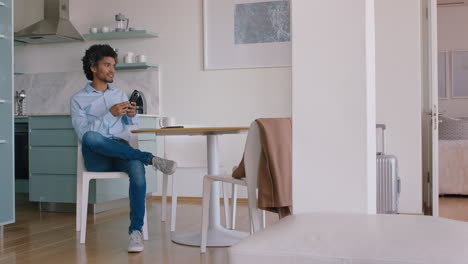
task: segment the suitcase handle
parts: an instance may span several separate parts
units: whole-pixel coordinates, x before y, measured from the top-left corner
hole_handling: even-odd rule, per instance
[[[401,192],[401,181],[399,177],[397,180],[397,193],[400,194]]]
[[[386,125],[384,124],[376,124],[376,130],[381,129],[381,131],[382,131],[380,135],[381,135],[381,152],[377,152],[377,155],[384,155],[385,151],[385,133]],[[378,147],[378,144],[377,145]]]

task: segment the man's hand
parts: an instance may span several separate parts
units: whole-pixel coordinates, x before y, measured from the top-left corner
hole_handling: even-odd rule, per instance
[[[109,110],[113,116],[117,117],[118,116],[126,115],[129,107],[130,107],[130,102],[126,101],[118,104],[113,105]]]
[[[132,117],[134,117],[136,114],[136,102],[130,102],[130,103],[127,109],[127,116]]]

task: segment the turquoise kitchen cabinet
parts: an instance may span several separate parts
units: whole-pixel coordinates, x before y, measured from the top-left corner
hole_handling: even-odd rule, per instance
[[[31,116],[28,118],[29,124],[29,201],[72,203],[76,201],[76,160],[77,138],[72,125],[70,116],[66,115],[60,116]],[[90,202],[95,203],[94,192],[90,192]],[[89,189],[96,190],[93,184]]]
[[[0,240],[3,233],[3,226],[15,222],[15,216],[14,161],[14,145],[13,96],[13,30],[12,26],[13,22],[13,0],[0,0],[0,92],[0,182]]]
[[[29,151],[29,201],[61,203],[75,203],[76,197],[76,170],[77,148],[77,137],[71,123],[71,117],[67,115],[60,116],[56,115],[53,116],[29,116],[29,142],[30,146]],[[89,203],[96,204],[111,201],[128,197],[128,179],[103,179],[90,182],[90,186]],[[154,151],[156,148],[156,137],[143,137],[139,142],[140,149]],[[156,173],[151,167],[147,167],[147,172],[148,192],[156,192]],[[156,117],[140,116],[141,123],[146,126],[152,123],[155,128],[156,121]]]

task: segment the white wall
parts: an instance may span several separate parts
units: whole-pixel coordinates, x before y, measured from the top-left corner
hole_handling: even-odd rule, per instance
[[[422,213],[422,177],[421,134],[421,95],[422,79],[421,56],[422,51],[421,34],[421,5],[420,0],[376,0],[376,46],[377,122],[386,124],[386,153],[397,155],[399,164],[399,172],[402,182],[402,191],[400,201],[400,211],[404,213]]]
[[[291,116],[291,68],[274,68],[208,71],[202,71],[203,57],[202,0],[144,0],[126,1],[104,0],[95,1],[89,0],[70,0],[71,9],[70,14],[73,23],[81,33],[87,33],[91,26],[114,26],[114,15],[123,11],[131,20],[130,26],[142,28],[159,33],[161,37],[154,39],[144,39],[108,41],[112,46],[118,48],[121,54],[130,51],[147,55],[148,61],[160,65],[162,115],[175,116],[179,124],[196,124],[218,126],[244,125],[248,126],[253,119],[260,117],[280,117]],[[88,47],[95,42],[88,41],[81,43],[30,45],[16,48],[16,68],[29,73],[46,72],[81,71],[81,58]],[[31,0],[16,0],[15,21],[15,31],[20,29],[42,18],[43,1]],[[230,168],[241,160],[246,135],[227,135],[220,138],[222,161],[225,168]],[[195,191],[193,186],[200,186],[203,174],[200,169],[183,168],[179,178],[180,196],[196,196],[201,193],[201,187]],[[191,151],[181,154],[185,156],[207,156],[203,138],[193,138],[195,148],[188,147]],[[188,167],[204,166],[202,158],[186,163]]]
[[[329,0],[325,1],[313,0],[295,0],[292,2],[293,70],[293,207],[295,213],[316,211],[325,211],[371,213],[375,213],[375,107],[374,60],[373,47],[374,33],[373,0]]]
[[[364,33],[364,1],[353,1],[352,5],[347,1],[309,1],[295,0],[293,6],[293,147],[294,202],[295,210],[365,211],[366,189],[365,175],[366,125],[370,118],[366,119],[366,107],[370,106],[366,100]],[[399,170],[402,181],[402,192],[400,202],[400,211],[404,213],[422,213],[421,100],[422,75],[421,60],[422,47],[421,36],[421,0],[375,0],[376,98],[377,123],[386,123],[388,127],[386,137],[386,152],[397,155],[399,162]]]
[[[463,5],[459,6],[448,6],[438,7],[438,47],[440,51],[468,50],[468,33],[466,25],[468,24],[468,5]],[[460,117],[468,117],[468,99],[452,99],[443,99],[439,100],[439,110],[448,115]],[[451,90],[449,89],[448,94],[451,95]]]

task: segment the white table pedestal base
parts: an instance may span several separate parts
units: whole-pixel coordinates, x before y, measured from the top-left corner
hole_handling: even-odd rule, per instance
[[[219,156],[218,135],[229,134],[236,134],[247,131],[249,127],[207,127],[205,128],[179,128],[157,129],[141,129],[132,131],[132,133],[156,133],[156,135],[172,136],[183,135],[204,135],[207,139],[207,173],[210,175],[219,175]],[[207,247],[213,247],[217,246],[222,247],[231,246],[250,235],[249,233],[226,229],[220,223],[220,217],[219,190],[220,186],[219,182],[212,182],[211,189],[209,215],[209,223],[207,241]],[[179,234],[171,233],[171,240],[176,243],[193,246],[200,246],[201,242],[201,232],[193,232],[189,233]]]
[[[210,247],[217,246],[221,247],[226,246],[231,246],[235,244],[250,235],[248,234],[250,233],[233,230],[226,229],[222,227],[217,227],[219,228],[208,229],[207,246]],[[196,246],[200,246],[201,242],[201,232],[195,232],[191,233],[177,234],[171,233],[171,240],[176,243],[185,245]]]
[[[219,182],[212,182],[211,185],[210,206],[209,211],[209,223],[207,241],[207,247],[211,247],[216,246],[220,247],[231,246],[238,242],[249,235],[249,233],[226,229],[220,223],[220,217],[219,190],[220,186]],[[207,134],[207,150],[208,174],[214,175],[219,174],[219,159],[218,140],[217,135]],[[174,242],[180,244],[194,246],[201,246],[201,232],[192,232],[194,233],[176,234],[172,234],[170,239]]]

